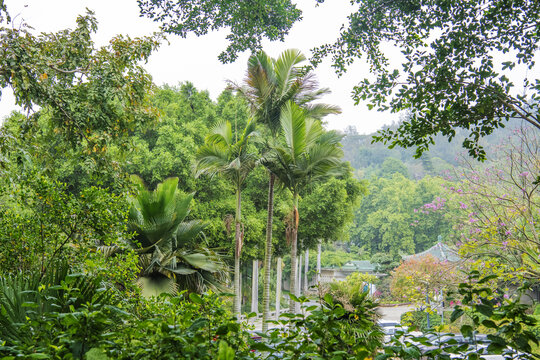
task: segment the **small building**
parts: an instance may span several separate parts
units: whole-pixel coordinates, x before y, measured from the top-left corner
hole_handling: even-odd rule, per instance
[[[348,262],[341,267],[329,267],[321,269],[321,283],[329,283],[333,281],[338,281],[345,280],[347,276],[351,275],[353,273],[358,272],[370,274],[380,277],[385,275],[383,274],[379,274],[375,272],[375,264],[373,264],[368,260],[354,260]]]
[[[422,252],[416,254],[403,256],[403,260],[418,259],[424,257],[422,256],[430,255],[442,262],[444,261],[451,262],[457,262],[461,260],[461,259],[455,250],[452,249],[447,245],[440,241],[432,247]]]

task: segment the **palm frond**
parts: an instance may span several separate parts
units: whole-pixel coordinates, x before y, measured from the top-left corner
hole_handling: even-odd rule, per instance
[[[212,129],[208,136],[206,137],[205,142],[209,144],[221,145],[225,147],[230,146],[233,140],[232,127],[230,121],[223,121],[216,124]]]
[[[326,116],[332,114],[341,114],[341,107],[327,104],[318,103],[316,104],[306,104],[302,107],[305,109],[307,116],[320,120]]]
[[[281,120],[281,125],[285,141],[293,161],[303,153],[306,145],[306,132],[305,113],[300,107],[291,101],[285,105],[282,111]]]
[[[293,82],[295,82],[299,74],[297,65],[302,62],[306,60],[305,56],[297,49],[288,49],[281,53],[275,63],[275,67],[276,79],[278,83],[280,88],[280,92],[279,96],[282,97],[288,90]]]
[[[178,227],[175,235],[176,243],[175,247],[173,249],[174,252],[179,248],[188,245],[193,245],[194,242],[207,225],[208,224],[200,220],[191,220],[193,221],[182,222]]]

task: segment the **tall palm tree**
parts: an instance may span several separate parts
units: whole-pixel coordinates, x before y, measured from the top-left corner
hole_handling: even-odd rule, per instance
[[[291,271],[290,292],[297,296],[297,266],[296,262],[297,250],[297,235],[299,223],[298,203],[299,193],[312,182],[324,177],[340,174],[341,165],[343,154],[340,143],[342,136],[333,131],[325,131],[319,120],[307,116],[308,112],[291,101],[286,103],[281,114],[280,120],[282,136],[265,156],[261,162],[278,178],[280,184],[291,192],[293,196],[293,208],[287,225],[287,237],[291,244]],[[295,303],[291,296],[290,305],[290,312],[297,311]]]
[[[270,130],[272,137],[276,137],[280,128],[281,108],[289,101],[293,101],[309,111],[313,117],[320,118],[328,114],[340,112],[339,108],[323,104],[311,104],[330,91],[326,88],[319,89],[313,74],[305,70],[299,65],[307,59],[299,50],[290,49],[283,52],[277,59],[273,59],[264,52],[260,52],[251,56],[248,61],[247,75],[242,86],[231,84],[233,88],[241,93],[251,106],[252,112],[257,121],[267,126]],[[270,296],[270,274],[272,243],[273,208],[275,175],[271,172],[269,178],[266,237],[265,246],[263,304],[263,332],[268,328]]]
[[[241,193],[243,184],[247,176],[253,169],[256,163],[257,158],[257,154],[248,151],[248,139],[255,134],[255,122],[250,119],[247,124],[240,138],[235,140],[232,130],[231,123],[227,121],[218,124],[205,139],[205,144],[198,151],[196,155],[196,175],[197,177],[203,174],[213,175],[220,174],[226,178],[234,185],[236,192],[235,231],[235,244],[234,291],[235,294],[233,310],[234,314],[239,314],[241,307],[240,278],[240,258],[243,241],[243,234],[241,214]]]
[[[131,198],[131,205],[129,216],[128,229],[135,233],[135,237],[128,242],[139,256],[139,264],[141,268],[140,282],[162,290],[175,292],[178,288],[198,292],[203,292],[208,288],[222,288],[227,278],[227,266],[215,252],[201,245],[202,231],[206,224],[199,220],[187,220],[190,210],[193,194],[182,194],[177,187],[179,178],[170,178],[159,184],[154,192],[146,189],[140,178],[134,177],[137,183],[138,191],[137,195]],[[168,288],[164,289],[163,284],[167,284]]]

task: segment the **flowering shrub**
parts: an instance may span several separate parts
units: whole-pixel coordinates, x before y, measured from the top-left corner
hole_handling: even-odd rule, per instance
[[[441,262],[429,254],[418,258],[412,258],[404,262],[391,273],[391,291],[393,296],[408,301],[419,303],[424,303],[426,298],[433,299],[444,293],[459,282],[460,276],[455,264],[447,262]]]

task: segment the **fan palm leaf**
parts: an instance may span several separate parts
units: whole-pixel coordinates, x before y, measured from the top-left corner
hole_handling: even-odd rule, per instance
[[[209,286],[211,287],[226,280],[226,274],[227,266],[218,255],[201,245],[201,236],[206,224],[199,220],[187,220],[190,211],[193,194],[182,194],[177,188],[179,178],[170,178],[159,184],[153,192],[146,189],[140,180],[134,177],[138,190],[137,195],[131,198],[131,205],[128,224],[129,230],[135,232],[135,239],[129,243],[139,255],[140,276],[146,278],[148,282],[140,282],[140,284],[152,284],[153,279],[157,282],[166,277],[175,280],[175,289],[186,289],[191,291],[202,292]],[[199,281],[212,276],[216,276],[213,282]],[[226,130],[222,134],[226,139],[228,135]],[[209,273],[202,277],[201,272]],[[112,249],[106,250],[115,253]],[[194,279],[185,279],[190,277]]]

